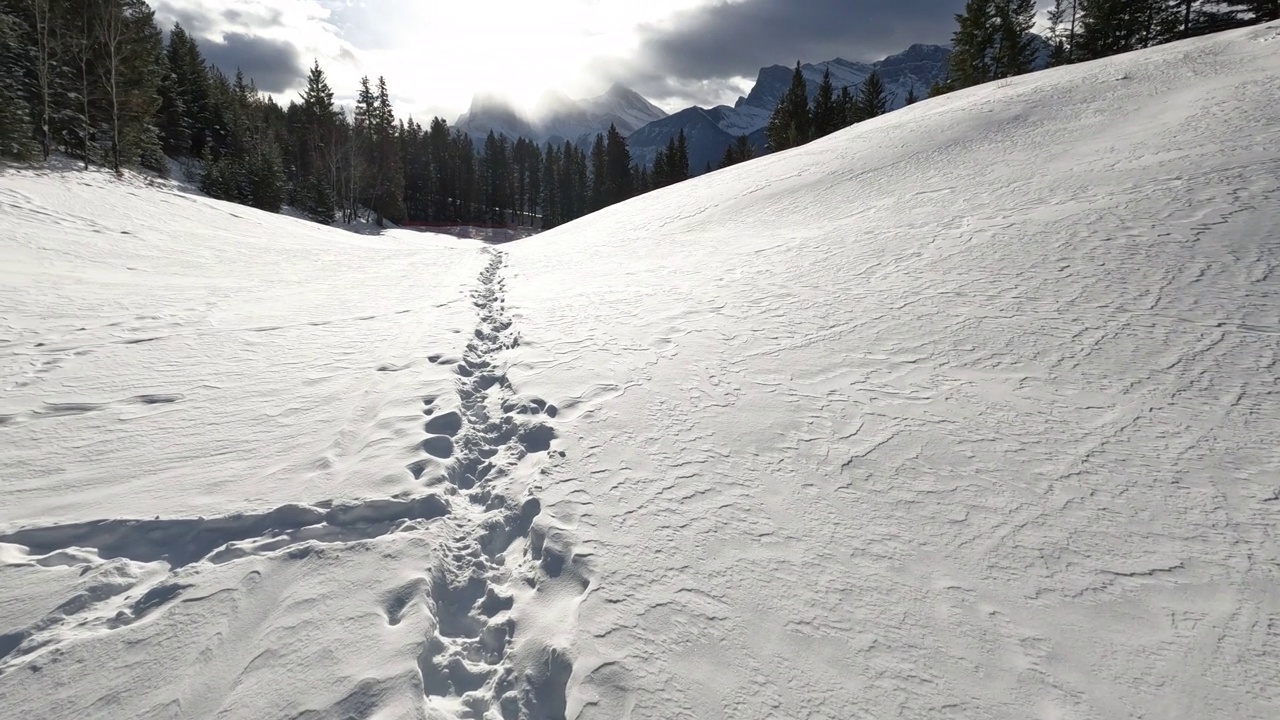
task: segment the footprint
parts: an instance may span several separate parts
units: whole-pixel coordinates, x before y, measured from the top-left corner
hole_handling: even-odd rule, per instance
[[[424,440],[421,444],[422,451],[433,457],[444,459],[448,459],[453,455],[454,449],[453,441],[450,437],[443,435],[433,435]]]
[[[452,411],[433,416],[425,425],[424,431],[433,435],[443,435],[451,437],[456,436],[462,427],[462,417],[457,411]]]

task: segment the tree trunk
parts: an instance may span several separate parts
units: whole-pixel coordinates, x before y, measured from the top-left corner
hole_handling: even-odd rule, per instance
[[[35,24],[36,46],[36,66],[37,84],[40,94],[40,108],[39,139],[43,159],[47,161],[50,156],[49,122],[50,118],[50,100],[52,81],[52,48],[50,40],[51,27],[50,29],[51,13],[50,0],[29,0]]]
[[[106,64],[101,70],[109,97],[111,112],[111,130],[112,134],[111,151],[113,171],[118,175],[122,173],[120,159],[120,118],[119,95],[117,84],[119,69],[119,56],[123,34],[123,24],[122,11],[113,0],[102,0],[102,13],[99,19],[100,32]]]

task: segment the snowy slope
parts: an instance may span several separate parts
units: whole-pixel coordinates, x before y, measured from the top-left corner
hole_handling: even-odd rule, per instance
[[[1280,23],[949,94],[812,143],[644,196],[549,232],[499,247],[406,232],[370,239],[97,174],[8,171],[0,175],[0,469],[0,717],[525,718],[1065,717],[1266,718],[1280,716],[1280,589],[1277,366],[1280,359]]]
[[[747,163],[612,208],[510,248],[509,299],[525,342],[512,381],[545,397],[609,399],[563,434],[568,456],[542,497],[572,535],[592,587],[578,614],[569,715],[585,718],[959,717],[964,718],[1280,718],[1280,554],[1274,531],[1280,516],[1280,125],[1280,25],[1273,24],[966,91],[908,108],[796,150]]]

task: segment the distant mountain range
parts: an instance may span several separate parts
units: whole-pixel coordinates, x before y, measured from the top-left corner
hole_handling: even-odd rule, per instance
[[[790,85],[793,68],[779,64],[761,68],[752,90],[732,106],[690,107],[669,115],[632,90],[617,84],[598,97],[576,100],[558,94],[547,96],[534,112],[525,116],[501,99],[485,96],[475,98],[468,112],[459,117],[455,125],[479,140],[492,131],[512,138],[523,137],[542,143],[570,141],[585,148],[612,123],[625,135],[634,161],[650,167],[657,152],[683,129],[689,144],[690,168],[695,175],[701,173],[709,162],[714,168],[736,136],[747,134],[759,155],[766,152],[764,131],[773,110]],[[933,83],[943,78],[951,49],[938,45],[914,44],[906,50],[873,63],[854,62],[838,58],[829,61],[801,65],[811,100],[816,95],[824,70],[829,69],[837,90],[846,86],[853,92],[873,70],[878,70],[890,95],[890,108],[902,106],[911,87],[922,97]]]

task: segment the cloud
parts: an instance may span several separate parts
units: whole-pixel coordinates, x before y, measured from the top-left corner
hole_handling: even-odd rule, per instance
[[[327,66],[349,68],[358,64],[354,49],[341,37],[338,28],[330,21],[331,11],[319,0],[152,0],[158,21],[165,30],[177,21],[199,42],[202,53],[208,62],[230,76],[239,69],[263,91],[283,95],[301,87],[312,58],[318,58]]]
[[[828,60],[838,56],[857,61],[877,60],[917,42],[946,43],[954,29],[954,14],[962,10],[965,0],[735,0],[706,5],[675,14],[665,22],[642,25],[638,51],[613,71],[611,79],[621,81],[654,98],[679,98],[710,103],[723,90],[740,85],[744,77],[753,80],[760,66]]]
[[[286,40],[259,37],[238,33],[223,34],[222,43],[202,43],[202,52],[208,62],[217,67],[230,76],[239,68],[261,90],[272,93],[283,93],[297,86],[306,73],[307,60],[299,47]]]

